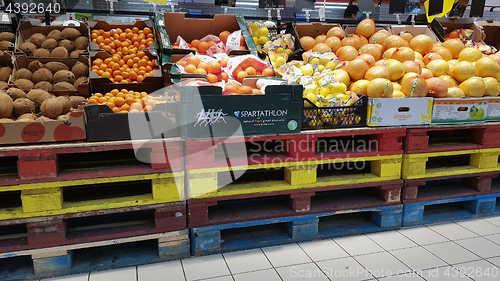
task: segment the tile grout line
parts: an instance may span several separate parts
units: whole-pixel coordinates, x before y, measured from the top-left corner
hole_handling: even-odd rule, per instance
[[[187,281],[187,279],[186,272],[184,267],[183,262],[184,259],[182,259],[178,261],[180,261],[180,262],[184,277],[185,281]]]
[[[223,253],[221,253],[222,259],[223,257],[224,263],[225,263],[227,268],[229,272],[231,277],[233,280],[234,281],[234,277],[230,268],[227,262]]]
[[[283,279],[279,273],[276,268],[271,261],[267,256],[264,250],[262,249],[264,248],[259,248],[264,255],[266,259],[267,259],[269,263],[272,267],[278,276],[282,281],[284,281]]]
[[[139,276],[138,271],[138,266],[135,266],[136,272],[136,281],[140,281],[138,280]]]
[[[324,275],[328,280],[332,281],[329,277],[323,270],[311,257],[301,246],[300,243],[297,243],[297,244],[301,250],[305,253],[307,257],[309,257],[312,262]]]

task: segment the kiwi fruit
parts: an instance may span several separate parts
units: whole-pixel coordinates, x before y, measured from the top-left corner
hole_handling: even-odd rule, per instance
[[[41,47],[42,43],[46,40],[46,36],[41,33],[34,33],[29,39],[30,43],[32,43],[36,45],[37,47]]]
[[[61,115],[63,111],[63,103],[57,98],[50,98],[46,100],[41,104],[40,108],[42,115],[46,116],[46,117],[54,119]]]
[[[84,53],[84,50],[76,50],[72,52],[71,51],[70,58],[79,58],[80,54]]]
[[[52,73],[51,71],[45,68],[42,68],[33,73],[32,81],[35,83],[42,82],[40,81],[45,81],[52,82],[53,78]]]
[[[26,68],[21,68],[16,71],[15,76],[14,74],[15,79],[24,79],[31,80],[32,78],[32,72]]]
[[[71,70],[76,78],[85,77],[88,75],[89,70],[88,66],[87,66],[81,62],[77,62],[72,68]]]
[[[10,96],[13,101],[14,101],[20,98],[25,98],[27,97],[26,93],[22,90],[21,89],[12,87],[13,88],[9,88],[6,93]]]
[[[81,34],[77,29],[68,27],[64,29],[63,28],[62,34],[63,39],[74,40],[82,35]]]
[[[18,117],[17,122],[31,122],[35,121],[37,117],[36,116],[34,113],[26,113]]]
[[[0,81],[0,90],[3,90],[8,88],[8,86],[7,82],[4,81]]]
[[[87,49],[89,42],[88,38],[83,36],[76,38],[75,44],[74,44],[76,49],[83,50]]]
[[[58,82],[60,83],[56,83],[53,87],[53,90],[56,91],[75,91],[76,89],[71,83],[65,82]]]
[[[66,114],[67,113],[71,110],[72,106],[72,104],[70,98],[67,96],[60,96],[56,98],[59,99],[63,106],[63,109],[62,114]],[[61,82],[64,83],[66,82]]]
[[[67,49],[68,52],[72,52],[74,49],[74,43],[71,41],[66,39],[59,42],[59,47],[63,47]]]
[[[27,95],[27,98],[33,101],[38,104],[40,104],[44,102],[46,100],[52,97],[51,94],[44,90],[38,89],[32,89],[34,90],[30,90]]]
[[[41,48],[38,49],[33,52],[33,57],[42,58],[46,58],[50,57],[51,53],[49,50]]]
[[[59,62],[49,62],[44,65],[44,66],[47,70],[48,68],[54,75],[57,71],[62,70],[69,70],[69,68],[66,64]]]
[[[24,42],[19,48],[28,56],[33,56],[37,48],[37,46],[29,42]]]
[[[34,84],[31,80],[23,79],[17,79],[14,83],[20,88],[18,89],[24,90],[22,91],[27,92],[34,88]]]
[[[74,83],[75,81],[75,76],[71,71],[63,70],[59,70],[61,71],[56,72],[53,77],[53,82],[56,83],[63,82]]]
[[[88,83],[88,81],[87,77],[81,77],[79,78],[75,81],[74,86],[77,90],[78,89],[78,85],[82,84],[83,83]]]
[[[50,50],[55,49],[58,45],[58,41],[57,41],[54,39],[47,39],[42,43],[41,48],[44,48]]]
[[[84,97],[78,96],[70,96],[69,98],[71,102],[72,106],[72,108],[77,109],[80,103],[86,103],[86,99]]]
[[[59,46],[52,51],[50,55],[51,58],[68,58],[69,52],[68,54],[68,50],[64,47]]]
[[[53,86],[50,82],[46,81],[41,81],[36,84],[35,83],[34,89],[41,89],[47,91],[51,91],[53,90]]]
[[[9,32],[1,32],[0,35],[0,41],[8,41],[14,43],[15,41],[15,35],[13,33]]]
[[[46,38],[49,39],[53,39],[57,41],[59,41],[62,37],[62,32],[60,30],[54,29],[56,30],[53,30],[48,34]]]
[[[36,60],[33,61],[28,64],[28,71],[29,69],[32,73],[38,70],[39,69],[44,67],[44,66],[40,61]]]
[[[9,41],[0,41],[0,50],[5,51],[9,51],[9,48],[13,43]]]
[[[7,118],[11,116],[13,111],[14,105],[13,101],[11,98],[11,97],[4,93],[0,93],[0,118]]]
[[[8,67],[2,67],[0,70],[0,81],[3,81],[8,82],[9,79],[11,74],[12,74],[12,68]]]
[[[14,115],[19,116],[26,113],[34,113],[36,108],[36,106],[34,102],[27,98],[19,98],[14,101],[14,110],[13,108]]]

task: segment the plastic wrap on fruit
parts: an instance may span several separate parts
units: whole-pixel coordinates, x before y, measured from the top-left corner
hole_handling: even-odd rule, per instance
[[[239,50],[241,42],[240,43],[241,37],[241,30],[236,30],[238,31],[235,31],[228,36],[226,43],[226,52],[228,53],[232,50]]]
[[[316,64],[321,65],[324,67],[328,67],[333,69],[338,65],[339,61],[337,57],[333,52],[329,51],[329,52],[318,53],[314,52],[304,52],[302,56],[303,60],[311,64],[318,63]]]
[[[482,42],[480,42],[476,44],[476,46],[483,54],[488,55],[496,53],[497,49],[492,46],[486,44]]]
[[[304,85],[303,96],[309,96],[307,95],[312,94],[316,96],[319,94],[319,90],[320,88],[315,84]]]
[[[268,63],[275,71],[279,69],[282,65],[285,65],[288,58],[286,52],[280,52],[282,53],[274,52],[274,50],[270,52],[267,57]],[[280,46],[279,48],[275,48],[275,50],[278,49],[282,49]]]
[[[255,69],[257,73],[261,73],[264,69],[268,68],[268,65],[266,63],[256,56],[252,55],[244,55],[242,56],[230,57],[227,64],[227,68],[230,70],[230,74],[231,74],[233,78],[236,78],[238,73],[241,71],[245,70],[246,68],[251,66]]]
[[[475,47],[476,45],[475,41],[473,40],[467,40],[465,43],[465,48],[470,47]]]
[[[460,38],[462,41],[471,40],[475,32],[471,29],[460,29],[459,34]]]
[[[180,36],[178,36],[176,40],[175,46],[176,45],[180,46],[179,47],[179,49],[190,49],[190,48],[187,42]]]

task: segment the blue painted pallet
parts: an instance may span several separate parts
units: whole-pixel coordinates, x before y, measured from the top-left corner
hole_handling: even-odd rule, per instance
[[[403,219],[403,226],[410,226],[460,220],[490,216],[500,214],[500,193],[493,193],[495,194],[490,194],[475,196],[471,196],[456,198],[404,204]]]
[[[191,254],[195,256],[249,249],[253,248],[319,239],[361,234],[396,229],[400,228],[402,224],[402,217],[403,205],[396,205],[329,212],[298,216],[273,219],[266,219],[204,227],[190,229],[191,249]]]
[[[145,236],[103,241],[99,242],[64,246],[0,254],[0,280],[27,280],[54,277],[64,275],[74,274],[146,264],[189,257],[190,253],[189,230],[185,230]]]

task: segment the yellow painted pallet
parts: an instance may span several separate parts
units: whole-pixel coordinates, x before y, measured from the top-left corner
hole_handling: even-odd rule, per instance
[[[500,148],[494,148],[490,149],[482,149],[455,151],[426,153],[408,154],[403,154],[402,171],[402,179],[415,179],[436,177],[458,175],[472,174],[485,172],[500,171],[499,158],[500,152]],[[452,159],[448,163],[443,165],[443,167],[428,167],[429,161],[434,161],[439,158],[443,159],[445,157],[454,157],[452,156],[461,157],[469,157],[468,165],[455,166]]]
[[[173,173],[163,173],[115,177],[53,182],[37,183],[21,185],[4,186],[0,187],[0,196],[10,194],[10,196],[19,194],[21,205],[12,207],[0,208],[0,220],[46,216],[117,208],[138,206],[161,203],[177,202],[185,199],[184,192],[184,172],[177,172]],[[142,194],[135,194],[131,196],[117,194],[114,196],[99,199],[99,187],[108,184],[132,184],[139,181],[143,183],[152,185],[149,191]],[[70,189],[76,187],[84,187],[92,185],[96,194],[95,199],[84,200],[80,201],[76,200],[70,201],[65,200],[64,193]]]
[[[336,159],[314,160],[299,162],[291,162],[271,164],[258,164],[256,165],[219,168],[199,169],[186,171],[186,190],[188,198],[205,198],[225,196],[299,189],[303,189],[319,187],[387,181],[400,179],[401,175],[402,155],[389,155],[387,156],[380,156]],[[324,176],[317,176],[318,172],[318,165],[360,162],[361,161],[370,165],[370,172],[366,173],[351,174]],[[259,172],[263,174],[272,169],[283,169],[282,179],[265,181],[259,178]],[[242,183],[237,183],[237,177],[246,171],[252,171],[253,169],[256,173],[255,179],[250,182]],[[232,174],[234,178],[228,180],[228,174]],[[221,175],[225,175],[225,179],[221,179]]]

